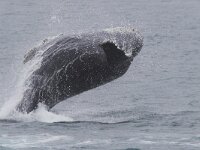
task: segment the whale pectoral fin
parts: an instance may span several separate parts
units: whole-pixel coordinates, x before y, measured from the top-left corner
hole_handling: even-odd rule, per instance
[[[29,113],[30,112],[38,107],[37,105],[38,103],[38,90],[36,89],[27,89],[24,93],[24,95],[21,101],[16,108],[17,111],[25,113]]]
[[[104,42],[101,46],[103,49],[107,57],[107,61],[111,64],[115,64],[115,63],[120,61],[124,59],[123,58],[125,59],[126,57],[125,53],[121,50],[117,48],[117,47],[114,43],[110,42],[106,42],[105,44]]]
[[[25,54],[23,63],[25,64],[26,63],[34,57],[37,51],[37,50],[38,49],[34,48],[32,49]]]

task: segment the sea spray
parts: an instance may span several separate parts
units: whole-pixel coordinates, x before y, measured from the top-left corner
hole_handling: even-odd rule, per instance
[[[38,68],[39,68],[41,64],[42,56],[43,52],[56,42],[63,36],[61,35],[57,36],[56,36],[48,38],[39,43],[37,47],[33,48],[37,50],[37,52],[32,60],[26,63],[20,74],[20,78],[18,82],[14,88],[15,89],[11,94],[9,99],[3,105],[0,109],[0,119],[9,119],[23,121],[31,121],[50,122],[68,121],[72,121],[72,119],[68,117],[61,115],[56,114],[52,112],[48,112],[44,105],[40,104],[37,110],[34,111],[29,114],[23,113],[21,113],[16,110],[16,106],[20,103],[27,88],[30,88],[30,85],[27,79],[28,79],[33,72]]]
[[[73,119],[62,114],[57,114],[54,112],[50,112],[47,110],[45,105],[41,104],[39,104],[37,109],[33,111],[32,112],[27,114],[28,113],[22,113],[15,110],[13,112],[6,116],[1,116],[0,120],[1,119],[4,119],[20,121],[27,122],[33,122],[35,121],[48,123],[59,122],[72,122],[73,120]]]

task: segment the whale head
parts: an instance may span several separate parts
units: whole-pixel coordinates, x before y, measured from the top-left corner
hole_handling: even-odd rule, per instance
[[[105,36],[101,36],[102,38],[102,43],[101,45],[107,57],[108,62],[110,65],[111,69],[112,69],[114,74],[117,74],[117,76],[120,76],[124,74],[127,70],[133,60],[134,57],[139,53],[142,48],[143,44],[143,37],[140,33],[140,32],[135,29],[131,28],[116,27],[118,28],[113,28],[104,30],[102,33]]]
[[[107,43],[109,43],[115,45],[117,48],[118,49],[122,51],[128,57],[133,57],[137,55],[140,51],[143,45],[143,37],[140,32],[136,29],[132,28],[118,27],[115,28],[107,29],[104,30],[104,33],[106,37],[104,40],[105,45]]]

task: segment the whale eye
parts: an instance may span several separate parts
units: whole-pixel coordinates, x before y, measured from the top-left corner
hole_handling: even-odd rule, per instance
[[[116,45],[115,44],[110,42],[106,42],[105,44],[104,42],[101,46],[103,49],[107,57],[107,59],[108,63],[113,64],[117,63],[127,58],[125,54],[122,50],[118,49]]]

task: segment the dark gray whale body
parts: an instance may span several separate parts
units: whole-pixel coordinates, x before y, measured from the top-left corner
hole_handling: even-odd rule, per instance
[[[24,92],[23,98],[17,108],[18,111],[29,113],[30,112],[38,107],[38,103],[43,103],[50,109],[58,103],[68,98],[109,82],[123,75],[128,69],[134,57],[138,54],[142,47],[143,43],[143,39],[139,32],[129,28],[114,28],[112,29],[108,29],[100,32],[69,36],[64,36],[60,38],[50,46],[44,50],[41,55],[41,62],[39,68],[35,69],[27,80],[29,83],[28,88]],[[35,59],[41,48],[36,48],[29,52],[25,57],[24,63],[30,63]]]

